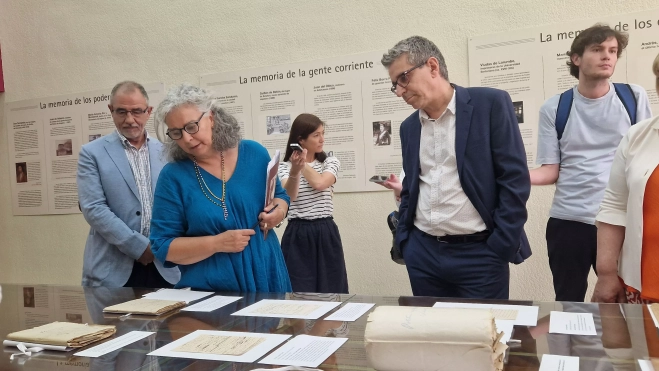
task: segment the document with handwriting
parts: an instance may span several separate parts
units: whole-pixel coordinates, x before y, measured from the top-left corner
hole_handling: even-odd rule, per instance
[[[233,336],[201,335],[190,341],[172,350],[175,352],[189,352],[210,354],[225,355],[239,356],[244,354],[265,341],[265,338],[261,337]]]
[[[291,335],[221,331],[197,330],[150,353],[147,355],[181,358],[253,363],[288,339]]]
[[[286,318],[309,319],[317,319],[324,315],[341,304],[340,302],[307,301],[303,300],[275,300],[265,299],[258,302],[232,314],[236,316],[252,316],[267,317]]]

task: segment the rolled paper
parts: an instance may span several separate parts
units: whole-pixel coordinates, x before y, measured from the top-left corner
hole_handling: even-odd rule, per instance
[[[365,332],[365,345],[369,366],[380,371],[454,371],[458,370],[481,371],[502,371],[505,351],[508,347],[498,341],[503,333],[497,334],[493,315],[489,309],[469,309],[418,307],[392,307],[385,306],[376,308],[369,316]]]

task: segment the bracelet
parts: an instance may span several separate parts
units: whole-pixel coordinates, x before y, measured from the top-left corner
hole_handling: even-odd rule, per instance
[[[282,211],[283,217],[283,219],[274,227],[279,228],[281,226],[286,218],[286,213],[282,210],[284,209],[279,209]]]
[[[299,179],[299,174],[295,176],[294,176],[289,173],[289,178],[298,179]]]

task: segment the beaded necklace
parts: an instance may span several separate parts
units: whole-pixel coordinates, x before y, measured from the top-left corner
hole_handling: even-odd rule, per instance
[[[203,193],[207,199],[217,206],[222,207],[224,215],[224,219],[227,220],[228,216],[228,212],[226,204],[226,189],[225,172],[225,168],[224,157],[222,152],[220,152],[221,164],[222,195],[222,198],[216,196],[207,185],[199,169],[199,166],[197,162],[195,157],[192,157],[196,176],[200,187]],[[209,192],[212,197],[214,198],[209,197]],[[219,203],[214,200],[215,198]]]

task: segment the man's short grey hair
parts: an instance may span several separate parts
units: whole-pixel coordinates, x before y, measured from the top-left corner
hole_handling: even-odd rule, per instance
[[[214,125],[212,131],[212,144],[214,149],[218,151],[224,151],[237,146],[241,139],[240,126],[235,118],[220,107],[218,100],[210,93],[201,88],[187,84],[183,84],[171,88],[164,99],[159,105],[155,111],[154,116],[156,131],[160,140],[164,142],[165,150],[164,152],[169,160],[174,161],[179,161],[191,158],[176,142],[165,135],[167,129],[166,118],[169,113],[178,107],[187,106],[193,106],[197,108],[202,112],[209,111],[213,114]]]
[[[386,53],[382,56],[381,63],[385,68],[389,68],[393,62],[403,55],[407,55],[408,62],[414,66],[418,65],[427,61],[429,58],[434,57],[439,61],[439,70],[440,74],[445,80],[449,81],[446,63],[442,54],[436,45],[432,41],[420,36],[413,36],[400,41]]]
[[[144,86],[136,82],[132,81],[122,81],[114,86],[111,92],[111,98],[110,103],[112,104],[115,96],[119,91],[126,92],[132,92],[137,90],[143,95],[146,100],[148,106],[149,98]]]

